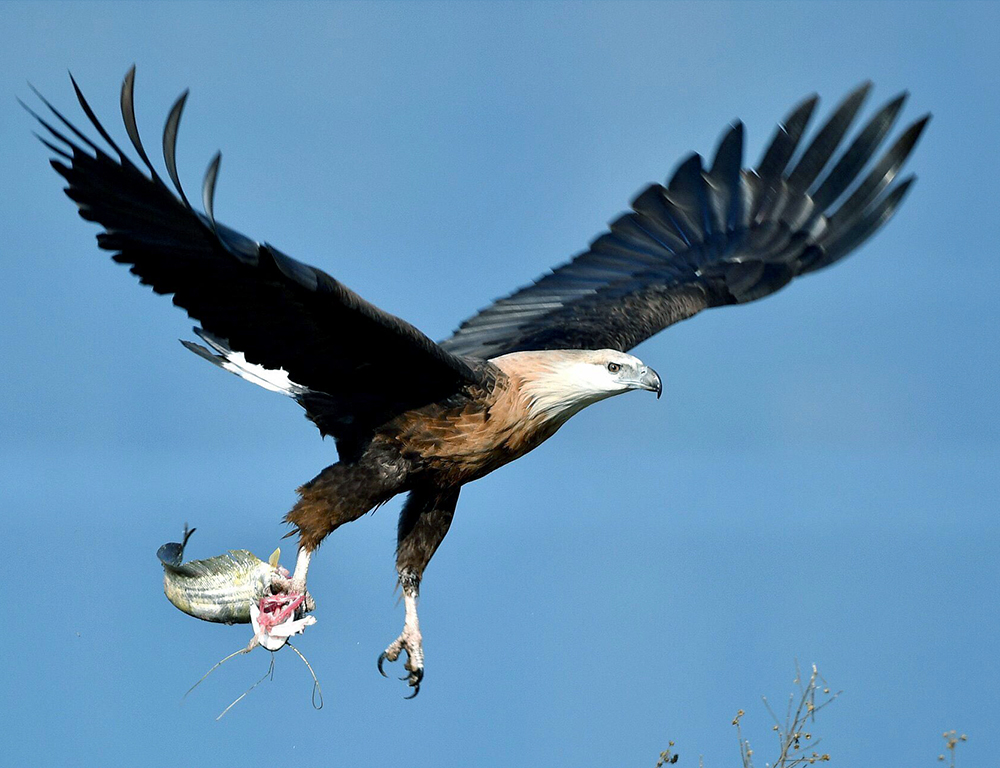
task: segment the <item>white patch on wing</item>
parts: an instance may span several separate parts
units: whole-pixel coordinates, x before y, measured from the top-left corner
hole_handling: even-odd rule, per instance
[[[221,363],[221,367],[251,382],[268,390],[281,393],[293,397],[306,391],[308,389],[291,381],[287,372],[282,369],[268,369],[262,366],[248,362],[243,352],[225,351],[226,362]]]

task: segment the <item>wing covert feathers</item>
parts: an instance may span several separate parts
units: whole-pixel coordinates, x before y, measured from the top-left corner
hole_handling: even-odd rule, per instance
[[[778,127],[755,169],[742,169],[744,128],[738,121],[725,132],[708,168],[697,153],[682,161],[666,185],[651,184],[632,201],[632,211],[621,216],[579,256],[466,320],[442,346],[452,353],[485,358],[532,349],[613,348],[626,351],[666,327],[709,307],[749,302],[774,293],[797,276],[833,264],[872,236],[894,214],[914,179],[894,180],[929,120],[928,114],[909,126],[880,158],[871,162],[896,121],[908,94],[902,93],[880,108],[843,150],[848,133],[872,86],[866,81],[840,103],[807,144],[803,140],[819,99],[814,94],[795,107]]]
[[[38,94],[55,119],[55,125],[26,107],[48,134],[39,138],[55,155],[50,164],[67,181],[66,194],[77,204],[81,216],[102,226],[97,243],[157,293],[168,295],[205,329],[206,338],[217,340],[222,358],[195,344],[188,348],[232,371],[224,352],[237,356],[255,372],[280,372],[297,384],[292,392],[325,434],[355,439],[394,415],[451,395],[464,385],[481,382],[481,364],[450,354],[408,323],[377,308],[322,271],[295,260],[270,245],[257,242],[216,221],[213,200],[221,160],[218,153],[210,163],[201,188],[205,214],[195,211],[183,190],[176,165],[178,131],[187,91],[172,106],[163,133],[163,161],[176,195],[156,171],[141,140],[134,113],[134,66],[123,79],[120,103],[126,133],[145,170],[134,164],[101,124],[74,80],[73,87],[83,112],[112,154],[101,148]],[[419,370],[421,375],[400,384],[400,371]]]

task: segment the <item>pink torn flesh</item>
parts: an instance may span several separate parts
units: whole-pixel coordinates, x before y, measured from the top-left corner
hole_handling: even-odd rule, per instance
[[[262,597],[259,603],[260,616],[258,618],[258,623],[261,629],[269,632],[274,627],[285,622],[294,615],[296,609],[303,603],[305,598],[305,594],[281,594]]]
[[[314,616],[305,616],[300,619],[295,619],[295,612],[305,599],[305,594],[295,593],[289,594],[269,595],[261,598],[258,605],[251,604],[251,619],[257,643],[271,651],[275,651],[284,646],[290,636],[304,631],[305,627],[314,624],[316,620]]]

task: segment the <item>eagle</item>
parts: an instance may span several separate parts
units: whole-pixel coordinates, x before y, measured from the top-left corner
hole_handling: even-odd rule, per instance
[[[294,399],[323,435],[334,438],[338,461],[298,488],[298,500],[284,518],[299,539],[295,568],[283,589],[292,596],[305,596],[311,556],[332,531],[406,492],[398,523],[396,567],[405,605],[403,632],[378,656],[378,671],[405,653],[406,681],[416,696],[424,676],[424,655],[417,606],[423,572],[449,530],[462,487],[529,453],[586,406],[636,389],[662,395],[661,376],[629,351],[658,332],[705,309],[751,302],[775,293],[796,278],[838,262],[872,236],[897,210],[915,178],[896,179],[930,118],[927,114],[911,124],[879,155],[908,96],[905,91],[882,106],[848,142],[846,137],[873,85],[867,81],[848,94],[807,141],[803,140],[819,99],[809,95],[784,117],[755,168],[743,168],[744,127],[736,120],[723,133],[710,164],[694,153],[680,163],[666,184],[649,184],[585,251],[463,321],[451,336],[437,343],[409,323],[377,307],[322,270],[296,260],[269,243],[249,238],[216,220],[213,204],[221,154],[210,160],[202,185],[203,212],[190,204],[175,166],[178,130],[188,91],[177,99],[167,117],[162,140],[167,182],[149,159],[134,118],[134,65],[125,76],[120,96],[123,125],[138,162],[123,151],[100,122],[71,75],[71,82],[81,109],[106,147],[98,145],[39,94],[51,117],[29,110],[45,130],[39,135],[82,218],[99,224],[98,245],[156,293],[168,295],[200,325],[193,330],[203,343],[181,342],[192,352],[241,378]]]

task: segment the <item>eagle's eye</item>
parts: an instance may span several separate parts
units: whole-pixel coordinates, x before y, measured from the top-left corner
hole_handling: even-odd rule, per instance
[[[612,373],[616,373],[620,371],[622,366],[618,363],[612,362],[608,362],[607,369]]]

